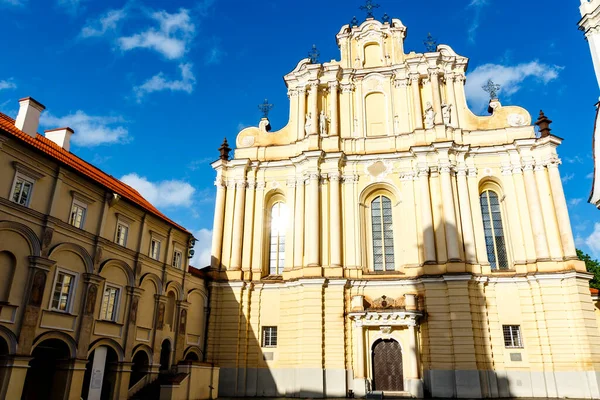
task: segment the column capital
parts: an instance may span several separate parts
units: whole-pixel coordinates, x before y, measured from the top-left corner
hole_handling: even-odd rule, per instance
[[[513,171],[513,169],[512,165],[502,165],[501,168],[501,174],[504,176],[512,175]]]
[[[317,80],[312,80],[314,81],[309,81],[308,84],[310,88],[311,91],[316,91],[318,89],[319,85],[319,81]]]
[[[295,188],[297,183],[296,179],[295,178],[291,178],[291,179],[286,180],[286,186],[289,188]]]
[[[523,164],[522,168],[524,172],[533,171],[536,163],[535,162],[534,160],[525,160],[524,162],[523,160]]]
[[[298,91],[295,89],[288,89],[287,96],[288,94],[288,98],[297,97],[298,95]]]
[[[359,178],[359,176],[358,175],[348,174],[349,175],[344,175],[342,176],[342,180],[344,184],[354,184],[358,182]]]
[[[341,85],[342,91],[342,93],[350,93],[354,92],[355,88],[355,87],[353,83],[346,83]]]
[[[305,94],[307,90],[306,86],[299,86],[295,88],[295,90],[297,95],[304,94]]]
[[[329,180],[335,182],[339,182],[341,179],[341,174],[338,172],[334,172],[332,173],[328,173],[327,176]]]
[[[341,84],[337,81],[330,81],[332,82],[328,82],[328,86],[329,90],[333,91],[337,91],[340,85]]]
[[[412,85],[413,84],[418,84],[418,83],[420,79],[420,74],[418,73],[410,73],[409,75],[409,79]]]
[[[428,73],[430,77],[436,76],[437,77],[440,73],[440,72],[439,68],[428,68]]]
[[[132,296],[136,296],[138,297],[142,295],[144,290],[140,288],[132,286],[127,286],[126,289],[127,294]]]
[[[400,78],[394,80],[394,87],[396,88],[400,88],[407,87],[409,83],[409,79],[407,78]]]
[[[466,177],[469,171],[468,167],[464,166],[466,165],[461,165],[456,168],[456,172],[457,176],[462,177]]]
[[[417,167],[417,171],[418,177],[422,178],[423,177],[429,177],[430,173],[430,169],[429,167],[425,165],[422,165]]]
[[[472,167],[468,169],[468,177],[472,178],[476,178],[477,176],[478,171],[477,168],[473,167]]]
[[[247,183],[247,188],[250,190],[255,190],[257,185],[256,181],[254,180],[248,180]]]
[[[262,181],[261,181],[256,184],[257,191],[258,190],[265,190],[266,186],[266,182]]]
[[[240,179],[242,180],[235,180],[235,184],[236,188],[240,189],[245,188],[247,187],[247,183],[245,179]]]
[[[410,181],[414,180],[418,173],[417,171],[414,171],[410,170],[412,171],[407,171],[400,174],[400,180],[403,181]]]

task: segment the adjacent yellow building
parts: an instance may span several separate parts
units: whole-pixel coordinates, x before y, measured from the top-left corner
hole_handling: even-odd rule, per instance
[[[45,107],[31,97],[20,100],[20,109],[16,121],[0,113],[0,399],[126,399],[136,395],[146,398],[143,391],[161,392],[160,382],[164,384],[165,399],[178,398],[176,391],[185,389],[190,398],[209,398],[217,393],[209,388],[211,376],[218,376],[218,371],[202,363],[206,325],[207,290],[203,273],[187,265],[194,239],[191,233],[166,217],[132,188],[82,160],[68,150],[73,129],[67,128],[46,131],[44,135],[37,134],[39,116]],[[159,372],[175,371],[180,373],[176,385],[157,381]]]
[[[267,118],[256,128],[246,128],[237,135],[235,156],[230,160],[225,142],[220,160],[214,163],[217,191],[212,248],[210,316],[206,359],[220,366],[220,395],[229,396],[345,397],[350,391],[358,397],[372,391],[434,397],[600,397],[600,337],[584,264],[577,257],[558,167],[560,163],[556,150],[563,140],[550,132],[550,121],[540,113],[537,136],[529,113],[520,107],[504,106],[494,97],[490,102],[490,116],[475,116],[467,107],[464,86],[468,60],[444,44],[425,54],[404,51],[405,26],[396,18],[382,23],[370,18],[358,26],[343,25],[336,37],[341,59],[320,64],[304,58],[285,78],[290,102],[290,122],[281,130],[272,132]]]

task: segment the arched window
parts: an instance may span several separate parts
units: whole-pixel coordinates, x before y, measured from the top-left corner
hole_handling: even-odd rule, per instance
[[[488,259],[492,270],[508,268],[508,257],[506,247],[500,204],[497,192],[490,190],[484,190],[480,196],[480,200]]]
[[[285,237],[287,228],[288,218],[287,205],[282,202],[277,202],[271,207],[270,222],[270,235],[269,256],[270,254],[269,271],[269,275],[279,275],[283,272],[285,260]]]
[[[391,271],[395,270],[393,237],[392,206],[391,200],[387,197],[383,196],[377,196],[371,203],[371,218],[372,238],[373,260],[373,267],[375,271]]]

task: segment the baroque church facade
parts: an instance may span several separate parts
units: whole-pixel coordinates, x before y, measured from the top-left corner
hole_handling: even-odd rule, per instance
[[[445,44],[428,53],[404,52],[406,28],[398,18],[381,22],[370,17],[360,25],[344,25],[336,36],[341,59],[320,64],[304,58],[285,78],[290,102],[289,123],[279,131],[271,131],[268,119],[237,134],[235,155],[230,160],[225,142],[221,159],[215,162],[217,193],[213,232],[207,361],[220,366],[220,396],[344,397],[351,392],[358,397],[372,391],[465,398],[496,397],[600,397],[600,336],[588,287],[589,274],[577,257],[560,175],[557,148],[563,140],[551,133],[548,119],[540,112],[537,135],[530,114],[521,107],[504,106],[494,97],[490,102],[490,116],[475,116],[467,106],[464,87],[468,60]]]

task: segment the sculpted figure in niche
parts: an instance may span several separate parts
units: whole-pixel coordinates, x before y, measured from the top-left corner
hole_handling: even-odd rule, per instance
[[[319,117],[319,121],[320,131],[321,136],[326,136],[328,133],[328,128],[327,126],[328,122],[328,118],[322,110]]]
[[[434,127],[434,122],[436,114],[431,103],[427,101],[426,105],[425,110],[424,120],[426,129],[430,129]]]
[[[43,294],[46,281],[46,273],[42,271],[37,271],[34,276],[33,281],[31,295],[30,299],[29,304],[33,306],[40,306],[42,301]]]
[[[85,310],[85,314],[88,315],[92,315],[94,312],[96,302],[97,292],[97,285],[91,284],[88,290],[88,294],[86,302]]]
[[[442,106],[442,113],[445,126],[446,125],[451,125],[451,109],[452,105],[450,104],[443,103]]]
[[[310,111],[306,116],[305,128],[305,132],[307,136],[311,134],[312,121],[312,117]]]

